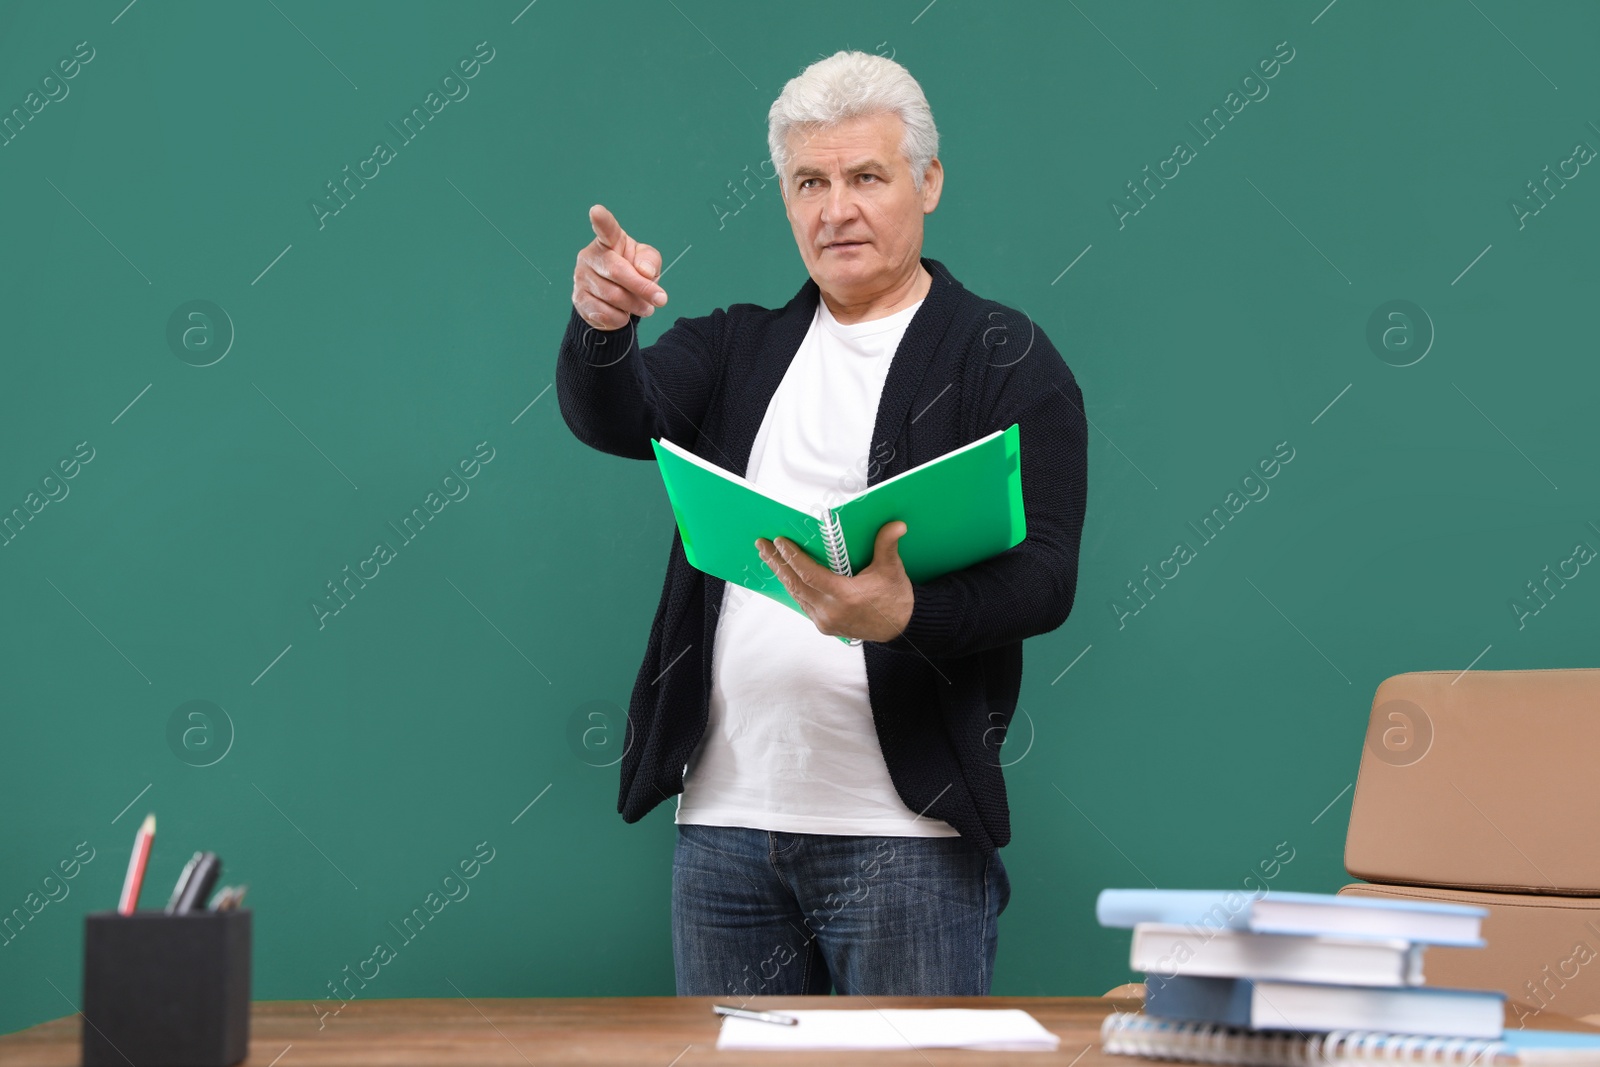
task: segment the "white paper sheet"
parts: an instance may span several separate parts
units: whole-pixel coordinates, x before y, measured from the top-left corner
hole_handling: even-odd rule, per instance
[[[723,1019],[717,1043],[717,1049],[832,1050],[886,1050],[912,1048],[960,1048],[1001,1051],[1055,1051],[1060,1039],[1037,1022],[1028,1012],[1020,1009],[913,1009],[789,1010],[770,1008],[762,1010],[793,1016],[801,1021],[793,1026],[729,1017]]]

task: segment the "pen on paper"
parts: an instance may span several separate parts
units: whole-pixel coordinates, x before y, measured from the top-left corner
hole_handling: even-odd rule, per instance
[[[777,1013],[752,1011],[714,1004],[713,1011],[717,1014],[729,1017],[740,1018],[783,1025],[797,1025],[799,1020],[792,1016]]]

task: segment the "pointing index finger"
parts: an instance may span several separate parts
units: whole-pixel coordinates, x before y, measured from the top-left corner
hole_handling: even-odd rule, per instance
[[[602,205],[596,204],[589,210],[589,218],[596,237],[604,247],[615,249],[620,247],[625,241],[625,235],[613,214]]]

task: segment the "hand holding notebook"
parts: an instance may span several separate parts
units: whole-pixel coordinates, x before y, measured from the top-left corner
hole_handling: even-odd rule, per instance
[[[925,582],[984,560],[1021,543],[1026,533],[1021,487],[1019,426],[1014,424],[865,489],[836,506],[809,507],[776,496],[663,438],[652,441],[689,563],[701,571],[768,596],[798,612],[806,614],[756,552],[755,540],[785,536],[816,562],[847,578],[871,565],[876,537],[884,525],[900,519],[908,528],[896,547],[910,582]]]
[[[898,554],[898,541],[908,529],[905,523],[897,520],[884,525],[878,530],[871,564],[846,578],[812,559],[787,537],[761,538],[755,542],[761,558],[822,633],[846,637],[853,644],[863,640],[890,641],[904,631],[915,609],[915,591]]]

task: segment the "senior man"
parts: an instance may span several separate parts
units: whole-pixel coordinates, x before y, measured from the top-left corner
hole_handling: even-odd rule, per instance
[[[602,205],[589,209],[595,238],[576,258],[572,314],[560,347],[555,384],[563,417],[579,441],[618,457],[653,459],[651,438],[664,437],[782,497],[824,505],[1018,422],[1027,537],[1000,555],[925,583],[910,583],[896,550],[907,523],[892,521],[878,531],[872,563],[852,578],[835,575],[782,536],[756,546],[806,614],[691,568],[675,531],[660,601],[630,700],[618,809],[629,824],[677,794],[672,927],[677,994],[987,995],[1010,881],[998,852],[1011,836],[998,750],[1019,695],[1023,639],[1058,628],[1073,604],[1086,493],[1086,421],[1080,389],[1057,351],[1024,315],[967,291],[940,262],[921,256],[925,220],[943,191],[937,131],[921,87],[902,66],[882,56],[840,51],[790,79],[769,111],[769,142],[785,209],[810,280],[779,310],[742,303],[676,322],[648,347],[638,344],[637,322],[666,303],[659,250],[630,237]]]

